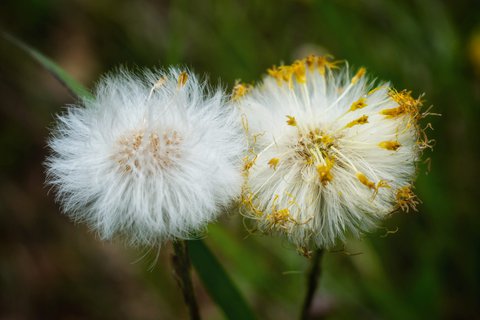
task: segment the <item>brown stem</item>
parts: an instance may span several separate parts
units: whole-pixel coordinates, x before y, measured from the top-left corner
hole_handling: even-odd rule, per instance
[[[301,315],[301,319],[304,320],[309,319],[309,313],[313,300],[314,295],[317,287],[318,287],[322,271],[321,264],[323,253],[323,249],[316,250],[312,259],[311,266],[308,276],[307,281],[307,291],[304,302]]]
[[[174,253],[172,256],[172,261],[175,273],[175,277],[176,281],[182,292],[184,300],[189,310],[190,319],[195,320],[201,320],[198,304],[195,295],[191,275],[191,266],[190,259],[188,253],[188,245],[186,240],[178,240],[173,242]]]

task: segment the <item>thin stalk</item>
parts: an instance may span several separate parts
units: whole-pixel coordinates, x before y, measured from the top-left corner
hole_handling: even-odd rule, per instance
[[[172,256],[172,263],[174,268],[176,281],[182,292],[184,300],[188,308],[190,317],[191,320],[201,320],[198,304],[195,295],[191,275],[191,264],[188,252],[188,244],[186,240],[178,240],[173,242],[174,253]]]
[[[307,291],[304,302],[301,315],[301,319],[304,320],[309,319],[309,311],[310,311],[314,296],[316,290],[319,285],[321,275],[322,271],[321,262],[323,255],[323,250],[318,248],[315,252],[311,262],[311,267],[308,275],[307,282]]]

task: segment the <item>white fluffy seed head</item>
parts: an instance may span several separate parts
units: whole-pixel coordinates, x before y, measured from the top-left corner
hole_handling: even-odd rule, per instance
[[[190,237],[205,227],[207,223],[216,218],[223,208],[239,195],[242,181],[241,172],[241,160],[244,149],[244,138],[238,115],[233,108],[225,103],[225,96],[220,89],[210,90],[190,72],[182,72],[173,68],[167,71],[146,71],[139,75],[121,71],[103,78],[98,85],[93,99],[83,99],[83,105],[69,106],[65,114],[58,116],[58,123],[49,142],[52,153],[46,162],[47,170],[47,183],[56,189],[57,198],[66,214],[77,221],[86,222],[105,240],[119,235],[132,244],[156,244],[164,240]]]
[[[397,92],[387,82],[376,87],[366,79],[364,67],[352,76],[348,69],[348,65],[342,66],[326,57],[309,56],[288,66],[274,67],[268,70],[269,74],[258,87],[247,90],[237,99],[244,118],[244,125],[250,141],[249,154],[244,160],[244,175],[246,179],[242,194],[243,214],[253,219],[256,230],[283,235],[305,253],[312,248],[333,246],[337,239],[344,240],[347,234],[359,235],[375,226],[377,222],[399,208],[406,210],[414,208],[418,201],[411,189],[421,149],[429,146],[429,141],[417,123],[425,114],[420,113],[421,100],[412,98],[408,91]]]

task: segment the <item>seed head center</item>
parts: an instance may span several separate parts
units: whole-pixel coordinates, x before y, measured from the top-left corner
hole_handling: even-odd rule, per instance
[[[315,164],[319,165],[323,164],[324,165],[327,159],[333,158],[332,152],[331,148],[336,145],[335,138],[331,135],[317,128],[318,129],[311,130],[304,132],[299,133],[298,141],[296,147],[295,145],[296,152],[300,157],[304,159],[307,165],[311,165]]]
[[[120,137],[117,141],[117,148],[114,157],[121,170],[125,172],[143,172],[151,175],[159,169],[165,169],[173,166],[177,160],[181,157],[182,153],[181,147],[183,139],[177,131],[173,130],[164,130],[163,132],[153,131],[139,130]]]

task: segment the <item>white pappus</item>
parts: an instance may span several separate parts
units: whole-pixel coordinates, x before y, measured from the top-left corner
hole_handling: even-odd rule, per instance
[[[241,174],[242,156],[245,146],[242,128],[234,109],[226,102],[225,95],[221,89],[211,89],[193,74],[172,68],[166,71],[146,71],[136,74],[123,70],[105,77],[98,83],[93,99],[84,99],[80,105],[69,106],[64,114],[58,116],[58,120],[48,144],[52,151],[46,162],[47,172],[47,184],[55,188],[57,201],[62,205],[64,212],[76,221],[87,223],[103,239],[120,236],[132,245],[157,244],[165,240],[190,237],[203,229],[207,223],[215,219],[228,204],[239,196],[242,180]]]
[[[252,219],[255,229],[263,232],[283,235],[303,252],[313,248],[332,247],[338,239],[344,240],[347,234],[358,236],[363,232],[370,230],[381,220],[397,209],[414,209],[418,201],[412,190],[417,164],[422,149],[430,146],[430,142],[417,122],[428,113],[420,113],[421,100],[412,98],[410,92],[393,90],[387,82],[376,86],[365,77],[365,69],[361,67],[355,75],[350,74],[348,67],[325,57],[310,56],[292,64],[268,69],[269,74],[257,87],[237,85],[237,104],[243,115],[243,123],[249,139],[249,154],[244,160],[244,176],[246,180],[242,194],[242,214]]]

